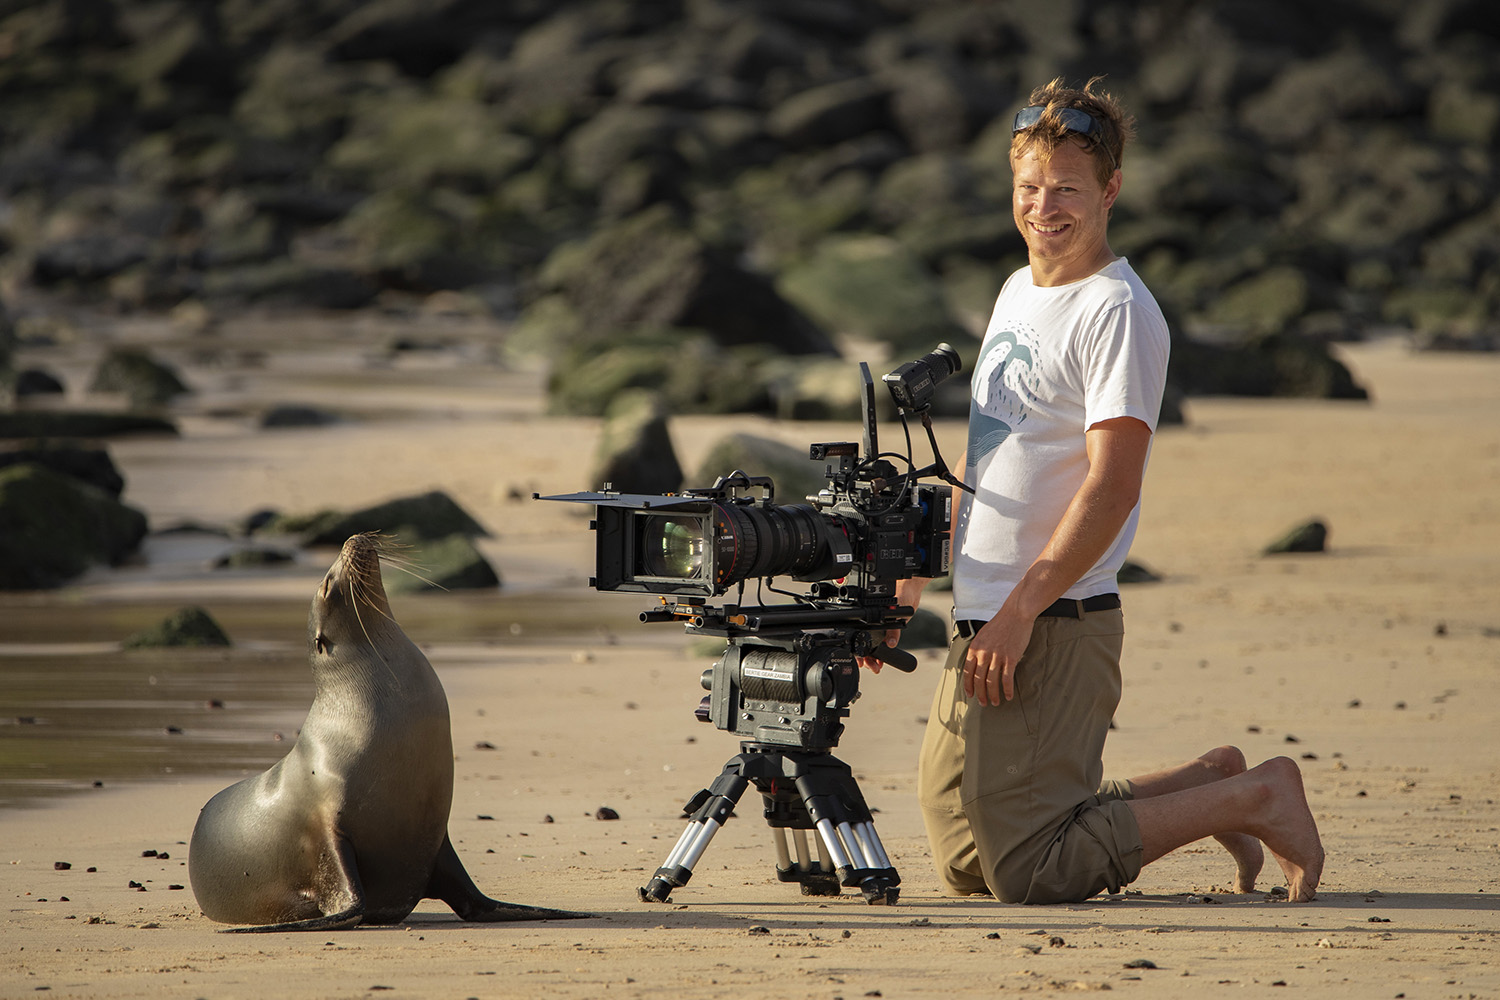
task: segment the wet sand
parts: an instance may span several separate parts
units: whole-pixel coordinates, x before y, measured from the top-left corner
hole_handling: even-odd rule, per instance
[[[539,417],[536,372],[484,363],[461,347],[398,361],[301,363],[269,346],[262,365],[187,369],[201,394],[184,408],[182,438],[121,440],[110,448],[152,524],[230,522],[263,505],[295,510],[362,504],[441,487],[495,532],[482,546],[507,582],[497,594],[394,598],[395,615],[432,658],[450,694],[458,772],[450,832],[475,881],[498,898],[591,911],[596,919],[558,924],[466,926],[431,902],[400,927],[307,935],[223,936],[198,910],[186,885],[186,843],[199,807],[238,773],[90,786],[35,807],[0,809],[0,996],[118,997],[209,996],[901,997],[1111,989],[1153,998],[1286,986],[1323,998],[1499,996],[1500,752],[1500,357],[1413,354],[1387,341],[1346,352],[1372,403],[1193,399],[1186,426],[1158,434],[1134,556],[1164,579],[1126,589],[1125,695],[1106,754],[1110,774],[1135,774],[1232,742],[1254,762],[1283,753],[1299,760],[1329,856],[1318,903],[1295,906],[1228,892],[1232,864],[1210,840],[1151,865],[1128,893],[1070,906],[1020,907],[940,896],[914,801],[914,764],[938,659],[925,653],[917,673],[869,676],[838,754],[854,768],[903,883],[898,907],[868,907],[854,894],[818,901],[774,880],[771,840],[750,795],[669,906],[639,903],[635,896],[681,832],[680,806],[737,751],[734,738],[692,720],[704,662],[674,626],[632,624],[644,601],[587,591],[593,540],[576,510],[515,498],[577,489],[593,448],[593,421]],[[0,669],[23,643],[96,642],[178,603],[203,603],[252,648],[288,658],[274,676],[292,676],[312,588],[332,553],[313,553],[275,573],[208,574],[196,550],[175,549],[150,565],[95,572],[65,592],[0,596]],[[728,430],[757,430],[794,443],[846,438],[851,428],[735,418],[677,420],[673,439],[686,469]],[[330,427],[275,433],[255,430],[245,416],[264,400],[334,401],[362,419]],[[1312,516],[1327,520],[1331,550],[1319,555],[1260,557],[1261,546]],[[244,724],[235,700],[188,726]],[[222,683],[242,685],[254,658],[238,653]],[[945,423],[939,438],[954,457],[963,431]]]

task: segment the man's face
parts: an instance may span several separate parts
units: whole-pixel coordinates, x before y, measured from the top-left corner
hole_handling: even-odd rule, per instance
[[[1065,142],[1054,151],[1049,161],[1042,164],[1034,149],[1013,160],[1013,217],[1028,246],[1034,284],[1059,285],[1086,278],[1114,258],[1107,244],[1107,215],[1119,191],[1121,176],[1116,170],[1107,184],[1100,186],[1093,158],[1073,142]]]

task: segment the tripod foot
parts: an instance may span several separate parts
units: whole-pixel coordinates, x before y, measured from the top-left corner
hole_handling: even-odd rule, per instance
[[[841,896],[842,888],[837,878],[831,875],[823,877],[815,875],[805,875],[799,878],[801,893],[806,896]]]
[[[860,886],[860,890],[868,905],[896,905],[898,901],[900,892],[899,886],[892,885],[879,879],[870,879]]]
[[[646,886],[638,888],[638,894],[641,902],[653,902],[665,904],[671,902],[671,892],[674,886],[670,883],[660,878],[653,878]]]

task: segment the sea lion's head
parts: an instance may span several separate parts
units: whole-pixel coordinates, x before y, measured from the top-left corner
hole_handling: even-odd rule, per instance
[[[377,633],[383,632],[394,624],[381,573],[382,540],[377,533],[362,533],[350,537],[345,543],[339,556],[321,582],[313,601],[309,619],[309,640],[313,657],[337,655],[337,647],[349,643],[370,644]]]

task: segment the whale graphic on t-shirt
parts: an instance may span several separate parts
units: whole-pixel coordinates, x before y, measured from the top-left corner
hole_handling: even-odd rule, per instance
[[[1020,342],[1015,332],[1003,331],[990,338],[983,348],[975,366],[976,377],[983,373],[984,382],[982,386],[977,385],[971,401],[968,436],[968,464],[974,465],[999,447],[1025,418],[1029,409],[1024,396],[1006,383],[1007,375],[1017,365],[1030,369],[1036,360],[1030,347]],[[987,359],[1002,346],[1010,349],[991,372],[984,372]],[[1014,424],[998,416],[997,411],[1013,420]]]

